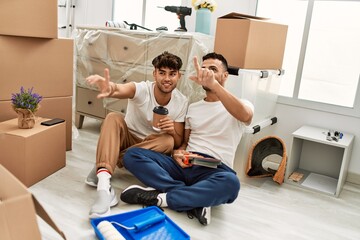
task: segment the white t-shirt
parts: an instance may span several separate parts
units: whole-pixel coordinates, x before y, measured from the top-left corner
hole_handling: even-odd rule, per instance
[[[135,96],[131,99],[128,100],[127,111],[125,118],[128,127],[131,133],[142,139],[151,134],[158,133],[152,128],[153,112],[154,107],[159,105],[156,101],[154,95],[154,82],[147,80],[149,81],[137,82],[135,83],[136,89]],[[174,89],[172,92],[171,99],[165,107],[167,108],[169,112],[168,116],[176,122],[184,122],[188,104],[187,98],[178,90]]]
[[[221,160],[230,167],[233,167],[234,158],[237,147],[240,141],[246,125],[235,118],[229,113],[220,101],[212,102],[207,102],[203,100],[190,104],[188,110],[185,121],[185,129],[190,129],[191,131],[190,137],[188,142],[187,151],[198,152],[204,153],[213,156],[213,157]],[[242,99],[241,101],[253,110],[253,106],[249,101]]]

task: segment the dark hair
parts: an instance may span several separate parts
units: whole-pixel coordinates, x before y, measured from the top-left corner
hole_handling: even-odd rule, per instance
[[[202,60],[204,61],[208,59],[217,59],[221,61],[226,72],[227,70],[228,72],[228,65],[227,61],[223,55],[213,52],[209,53],[204,56],[203,56]]]
[[[175,70],[180,70],[180,69],[182,66],[182,60],[177,56],[166,51],[164,52],[153,59],[152,63],[154,67],[158,69],[164,67],[166,67]]]

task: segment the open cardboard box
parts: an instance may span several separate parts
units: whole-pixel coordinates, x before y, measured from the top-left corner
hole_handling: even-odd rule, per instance
[[[67,239],[64,234],[57,226],[47,213],[40,203],[36,199],[19,180],[0,164],[0,174],[1,178],[0,185],[0,240],[16,240],[20,239],[25,240],[29,239],[33,240],[37,239],[41,240],[41,233],[36,218],[36,214],[40,217],[60,235],[63,239]]]

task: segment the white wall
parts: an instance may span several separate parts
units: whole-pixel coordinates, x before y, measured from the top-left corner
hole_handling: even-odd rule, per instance
[[[218,5],[217,9],[212,13],[212,19],[210,31],[210,35],[215,35],[216,27],[216,22],[218,17],[225,15],[231,12],[236,12],[253,15],[255,14],[256,1],[252,0],[244,0],[240,1],[228,0],[216,0],[216,1]],[[189,32],[195,32],[196,10],[193,9],[192,14],[189,16],[185,17],[186,25],[187,28]],[[183,0],[182,2],[182,6],[192,7],[191,0]]]
[[[113,0],[103,0],[99,1],[89,0],[73,0],[76,6],[75,9],[75,16],[74,14],[75,25],[84,25],[105,26],[105,22],[110,19],[111,21],[113,9]],[[254,14],[256,1],[250,0],[237,1],[231,0],[217,0],[218,7],[212,14],[211,31],[211,35],[215,35],[217,18],[231,12],[238,12],[248,14]],[[189,32],[195,31],[196,10],[193,10],[191,15],[185,17],[186,25]],[[62,25],[65,23],[65,11],[60,9],[59,14],[59,24]],[[191,0],[182,0],[182,6],[192,7]],[[66,0],[59,0],[59,2],[66,2]],[[60,31],[60,35],[64,35],[61,33],[64,31]]]
[[[112,14],[113,0],[103,0],[99,1],[91,0],[71,0],[75,6],[73,12],[74,26],[82,25],[99,26],[105,26],[106,21],[112,20]],[[59,8],[58,15],[58,25],[63,26],[67,24],[67,21],[65,8]],[[66,37],[66,29],[59,29],[59,37]],[[67,2],[67,0],[58,0],[59,4],[63,4]]]
[[[76,10],[75,25],[81,25],[85,24],[88,25],[105,26],[105,24],[107,20],[111,20],[112,16],[112,12],[113,0],[103,0],[99,1],[89,0],[76,0]]]

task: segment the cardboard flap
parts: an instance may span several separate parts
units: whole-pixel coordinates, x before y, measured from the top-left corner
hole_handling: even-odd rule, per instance
[[[66,240],[65,234],[61,231],[55,223],[47,213],[43,207],[33,195],[32,196],[35,207],[35,209],[38,215],[39,216],[60,235],[61,235],[64,240]]]
[[[1,202],[1,198],[0,200],[0,227],[1,239],[11,239],[10,232],[8,230],[8,223],[6,217],[8,216],[4,213],[6,213],[6,206]]]
[[[25,185],[18,181],[18,179],[12,174],[1,164],[0,165],[0,174],[1,178],[0,185],[0,199],[1,201],[5,201],[12,198],[17,197],[20,195],[25,195],[30,193],[26,189]],[[6,177],[4,177],[5,175],[6,173]]]
[[[249,15],[238,13],[232,12],[230,13],[225,15],[218,18],[225,19],[248,19],[265,20],[269,20],[269,18],[258,17],[256,16]]]

